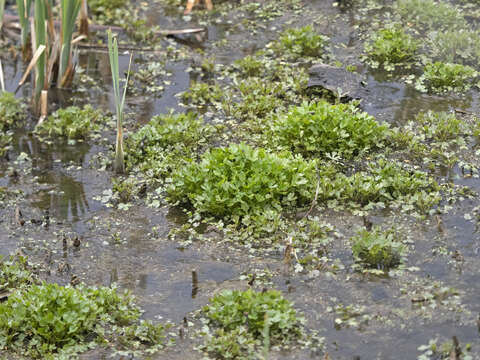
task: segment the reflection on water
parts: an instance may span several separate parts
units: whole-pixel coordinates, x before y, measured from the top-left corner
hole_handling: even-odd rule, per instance
[[[52,172],[48,172],[39,178],[39,183],[44,184],[50,184],[54,185],[53,189],[39,191],[36,195],[37,200],[32,201],[32,205],[44,210],[49,209],[51,214],[56,218],[76,221],[89,210],[89,204],[82,183],[75,180],[68,176],[60,175]]]

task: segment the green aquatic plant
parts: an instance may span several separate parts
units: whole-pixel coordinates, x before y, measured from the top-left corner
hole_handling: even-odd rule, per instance
[[[395,2],[394,8],[395,12],[399,14],[403,21],[411,24],[420,30],[428,30],[439,31],[456,28],[465,28],[467,24],[463,16],[461,11],[454,6],[447,2],[430,0],[399,0]]]
[[[249,289],[245,291],[231,290],[225,290],[212,298],[209,304],[202,309],[208,327],[214,331],[207,339],[202,349],[219,359],[250,359],[254,354],[255,348],[259,349],[262,344],[270,341],[274,344],[286,345],[302,337],[302,325],[304,321],[303,317],[296,312],[292,303],[284,298],[280,292],[273,290],[258,292]],[[268,328],[267,333],[264,328]]]
[[[188,91],[182,93],[182,100],[189,102],[191,104],[195,104],[202,105],[219,101],[222,97],[223,92],[217,84],[213,84],[215,85],[199,82],[194,82],[190,87]]]
[[[175,114],[171,113],[163,115],[154,116],[147,124],[127,138],[126,143],[127,148],[126,157],[127,170],[137,168],[151,177],[158,178],[169,175],[172,171],[194,156],[200,149],[206,145],[215,131],[214,127],[210,125],[204,125],[202,119],[196,113],[190,112],[186,114]]]
[[[475,77],[477,77],[478,74],[472,67],[459,64],[446,63],[440,62],[436,62],[434,63],[430,63],[425,66],[423,75],[419,79],[417,82],[417,88],[420,90],[438,93],[454,92],[461,93],[469,90]]]
[[[256,120],[264,118],[276,110],[282,108],[284,103],[283,99],[287,96],[285,86],[279,82],[275,83],[266,81],[263,78],[251,77],[241,81],[237,85],[237,90],[239,91],[241,100],[235,104],[228,103],[229,111],[233,116],[240,120]]]
[[[26,258],[22,256],[11,256],[7,258],[0,257],[0,292],[9,289],[19,289],[27,287],[37,282],[38,281],[32,272],[33,266],[29,264]]]
[[[461,28],[462,29],[456,29],[444,31],[438,31],[430,33],[428,44],[430,56],[434,59],[448,63],[470,64],[475,65],[480,58],[480,44],[476,40],[480,35],[479,31]]]
[[[353,209],[364,208],[362,209],[383,208],[392,206],[399,207],[406,211],[417,209],[424,212],[440,201],[439,187],[435,180],[423,172],[417,170],[405,169],[400,165],[394,162],[388,162],[383,159],[370,164],[366,170],[357,172],[349,176],[336,170],[332,167],[323,167],[319,169],[319,185],[318,200],[328,203],[332,203],[335,207],[339,204],[345,207]]]
[[[145,344],[152,346],[156,350],[161,347],[165,336],[163,325],[147,325],[139,320],[142,311],[133,304],[133,298],[127,293],[121,294],[114,288],[100,288],[80,286],[76,288],[60,286],[56,284],[42,283],[38,285],[31,285],[27,289],[14,291],[5,302],[0,303],[0,346],[12,353],[16,353],[31,358],[45,358],[62,357],[67,358],[96,346],[96,341],[114,342],[120,339],[131,345],[139,345],[139,341],[146,340]]]
[[[263,68],[264,68],[264,63],[258,59],[254,56],[249,55],[241,59],[236,60],[233,65],[234,68],[239,70],[241,74],[245,77],[256,76],[260,76]]]
[[[169,198],[171,202],[190,203],[199,212],[227,219],[241,218],[246,215],[260,215],[269,211],[281,212],[285,208],[307,203],[313,194],[315,183],[315,162],[305,160],[299,156],[295,157],[288,153],[278,154],[272,154],[262,149],[256,149],[244,144],[233,144],[228,147],[212,149],[204,154],[199,163],[191,162],[173,174],[171,184],[168,189]]]
[[[124,8],[127,4],[127,0],[88,0],[88,3],[90,11],[94,16],[101,16],[108,17],[108,13],[112,12],[119,8]]]
[[[365,52],[375,67],[381,64],[387,70],[394,70],[396,64],[404,64],[413,60],[415,56],[418,46],[417,41],[400,27],[390,27],[379,30],[373,34],[365,46]]]
[[[14,94],[9,92],[0,91],[0,157],[3,157],[9,149],[13,139],[11,130],[16,127],[18,123],[26,118],[26,107],[21,100],[16,99]]]
[[[422,126],[421,130],[427,139],[430,139],[442,142],[450,141],[457,138],[466,132],[467,130],[464,122],[457,118],[454,113],[428,111],[424,113],[419,113],[416,118],[417,123]]]
[[[18,122],[26,118],[26,107],[24,103],[20,100],[15,98],[15,94],[8,92],[0,91],[0,131],[5,131],[12,128]]]
[[[109,56],[112,78],[114,94],[114,98],[116,111],[117,128],[114,165],[114,171],[118,174],[122,174],[125,172],[125,168],[123,144],[123,129],[124,111],[125,99],[130,72],[130,68],[133,54],[130,56],[130,60],[123,92],[123,94],[120,93],[120,81],[118,55],[118,47],[117,38],[113,39],[113,35],[110,29],[107,33],[108,37],[108,46]]]
[[[280,36],[279,40],[273,44],[273,48],[279,53],[283,53],[285,52],[296,57],[320,57],[323,53],[328,37],[318,34],[310,24],[302,28],[294,28],[285,30]]]
[[[318,102],[304,103],[299,106],[291,106],[287,113],[277,115],[270,130],[270,137],[277,146],[288,149],[306,156],[312,156],[317,155],[324,156],[329,153],[336,153],[348,158],[365,152],[374,148],[381,148],[388,133],[388,127],[377,123],[373,116],[361,111],[353,104],[340,104],[332,105],[323,100]]]
[[[58,110],[51,115],[43,122],[36,127],[35,133],[42,137],[52,138],[59,137],[69,139],[75,139],[86,138],[93,132],[99,130],[100,126],[104,121],[104,117],[101,111],[93,109],[90,105],[86,105],[82,108],[72,106]]]
[[[370,231],[364,230],[359,231],[356,236],[351,238],[353,255],[357,263],[366,268],[371,268],[381,270],[388,270],[400,264],[402,255],[405,251],[405,247],[401,242],[398,234],[394,229],[384,230],[378,227],[376,227]]]

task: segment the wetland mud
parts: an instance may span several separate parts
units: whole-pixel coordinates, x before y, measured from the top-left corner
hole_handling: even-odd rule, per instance
[[[434,80],[425,77],[427,63],[458,63],[480,72],[478,46],[466,40],[456,45],[438,32],[479,34],[480,5],[473,1],[435,2],[358,0],[346,1],[280,0],[215,2],[211,12],[197,6],[190,15],[183,15],[183,1],[157,0],[135,5],[149,28],[206,28],[205,33],[150,38],[140,29],[119,34],[124,50],[120,57],[120,73],[127,71],[130,51],[135,53],[126,98],[125,138],[127,175],[118,177],[112,170],[115,136],[114,103],[107,52],[103,49],[79,46],[77,72],[72,89],[50,92],[50,111],[89,104],[106,115],[98,127],[81,139],[43,138],[34,131],[38,119],[32,114],[7,131],[11,139],[5,157],[0,160],[0,255],[21,254],[40,267],[41,280],[62,285],[113,286],[130,290],[143,310],[142,319],[174,324],[167,332],[175,342],[151,355],[128,348],[119,351],[104,345],[79,354],[80,358],[101,359],[107,356],[164,359],[227,359],[225,347],[234,335],[251,340],[245,333],[231,335],[206,315],[213,311],[212,299],[230,291],[252,289],[262,294],[277,289],[305,319],[295,336],[261,327],[250,347],[241,348],[239,359],[480,359],[480,179],[480,112],[478,75],[433,90]],[[7,91],[14,92],[25,67],[14,41],[5,39],[0,53]],[[377,44],[381,29],[402,28],[415,42],[415,48],[398,46],[396,56],[379,57],[389,45]],[[369,265],[351,248],[362,230],[371,234],[380,230],[369,249],[383,259]],[[306,88],[319,82],[331,92],[324,101]],[[395,246],[402,249],[390,269],[382,261]],[[309,68],[326,63],[322,79],[309,79]],[[32,91],[27,82],[15,95],[28,105]],[[0,358],[29,358],[17,351],[12,354],[2,342]],[[254,331],[247,314],[238,328]],[[225,336],[225,344],[212,342],[211,336]],[[106,42],[106,34],[96,33],[94,39]],[[423,14],[432,2],[435,13]],[[113,24],[120,19],[96,18]],[[6,12],[16,11],[9,2]]]

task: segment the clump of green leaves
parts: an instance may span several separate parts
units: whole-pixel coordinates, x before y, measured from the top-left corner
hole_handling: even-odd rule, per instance
[[[393,229],[383,230],[378,227],[376,227],[370,231],[364,230],[359,231],[358,234],[351,239],[352,243],[352,252],[357,263],[366,268],[371,268],[381,270],[388,270],[400,264],[402,255],[405,251],[405,247],[401,242],[397,233]]]
[[[10,295],[7,301],[0,303],[0,346],[10,351],[33,358],[45,358],[55,354],[67,356],[86,350],[95,346],[93,339],[114,341],[116,335],[120,335],[132,326],[141,326],[138,321],[141,312],[133,303],[133,298],[127,294],[120,295],[115,288],[98,288],[81,286],[76,288],[59,286],[60,285],[43,283],[39,285],[33,285],[25,290],[19,290]],[[153,338],[142,336],[143,339],[152,340],[147,344],[152,346],[161,344],[164,337],[163,326],[159,325],[153,327],[149,333]],[[149,331],[147,327],[144,331]]]
[[[466,64],[464,63],[476,64],[476,63],[480,57],[480,44],[476,40],[480,34],[479,31],[462,28],[460,29],[456,29],[444,31],[436,31],[431,33],[429,37],[429,46],[431,56],[435,59],[449,63],[457,63]]]
[[[296,57],[320,57],[323,53],[324,47],[328,39],[326,36],[320,35],[314,30],[312,26],[308,25],[302,28],[294,28],[285,30],[281,35],[278,41],[274,45],[275,50],[280,53],[285,52]]]
[[[234,62],[234,68],[238,69],[244,77],[256,76],[260,76],[264,65],[258,58],[250,55],[245,57]]]
[[[413,60],[418,46],[416,41],[400,27],[387,27],[389,28],[381,29],[372,35],[370,41],[366,43],[365,50],[369,58],[372,60],[375,67],[381,63],[386,70],[394,70],[396,64],[404,64]]]
[[[260,215],[270,211],[281,212],[284,208],[306,203],[311,198],[315,184],[315,163],[306,161],[299,156],[293,157],[290,153],[274,154],[269,153],[263,149],[256,149],[244,144],[233,144],[226,148],[216,148],[205,153],[199,163],[192,162],[173,174],[172,182],[168,190],[170,201],[175,202],[190,202],[198,212],[232,220],[240,218],[246,215]]]
[[[20,121],[26,118],[25,110],[25,106],[20,100],[16,99],[13,93],[0,91],[0,157],[4,156],[9,148],[12,141],[12,134],[10,130]]]
[[[36,133],[41,136],[50,138],[59,137],[70,139],[76,139],[85,138],[94,131],[98,131],[101,125],[104,121],[104,117],[101,111],[93,109],[90,105],[86,105],[82,108],[75,106],[71,106],[64,109],[59,109],[51,115],[42,123],[36,127],[35,132]]]
[[[186,114],[175,114],[171,113],[164,115],[155,116],[144,126],[139,130],[126,139],[126,161],[128,170],[138,167],[143,172],[152,177],[163,177],[169,174],[172,170],[188,160],[206,144],[208,140],[215,130],[212,126],[204,125],[202,119],[198,117],[195,113],[190,112]]]
[[[182,94],[182,99],[192,104],[205,105],[203,104],[218,102],[222,97],[222,91],[217,84],[212,85],[210,84],[199,82],[194,82],[187,91]]]
[[[212,298],[209,304],[203,308],[209,328],[215,329],[202,349],[220,359],[248,359],[252,358],[254,350],[267,340],[274,344],[285,345],[300,338],[302,334],[301,326],[304,320],[294,309],[291,302],[282,297],[280,292],[273,290],[258,293],[250,289],[245,291],[226,290]]]
[[[261,78],[255,77],[251,77],[241,81],[236,85],[242,99],[238,102],[233,104],[226,104],[223,106],[228,106],[230,114],[241,120],[256,120],[263,119],[276,110],[283,107],[284,102],[283,100],[286,96],[286,88],[280,83],[268,82]]]
[[[28,262],[26,258],[21,256],[16,256],[18,257],[11,256],[7,259],[3,259],[0,255],[0,291],[8,289],[14,289],[23,288],[28,286],[36,282],[37,280],[35,276],[32,272],[32,266]]]
[[[365,152],[373,148],[382,147],[389,128],[385,125],[379,125],[373,117],[361,111],[353,104],[340,104],[332,105],[325,101],[307,103],[305,101],[302,105],[290,107],[288,113],[278,115],[274,121],[271,131],[271,136],[275,144],[283,148],[287,148],[304,156],[323,155],[330,153],[336,153],[348,158]]]
[[[467,131],[464,123],[456,117],[454,113],[427,111],[429,112],[417,114],[416,120],[422,127],[422,131],[426,138],[444,142],[455,139]]]
[[[388,163],[384,160],[380,160],[375,163],[371,163],[366,171],[359,171],[349,176],[337,171],[331,167],[324,167],[319,170],[319,193],[318,198],[335,206],[339,203],[353,209],[360,208],[368,209],[375,208],[384,208],[390,205],[400,206],[405,212],[416,208],[425,211],[429,209],[441,199],[438,192],[439,186],[433,179],[423,172],[416,170],[407,170],[393,162]]]
[[[0,131],[2,132],[12,128],[16,123],[26,118],[25,110],[25,106],[20,100],[16,99],[13,93],[0,91]]]
[[[121,8],[125,8],[128,3],[126,0],[88,0],[88,4],[90,11],[96,18],[98,17],[105,20],[112,19],[116,18],[114,14],[115,10]]]
[[[438,93],[455,92],[459,93],[464,92],[470,89],[472,81],[478,74],[473,68],[459,64],[446,63],[440,62],[436,62],[434,63],[430,63],[425,66],[424,73],[417,82],[417,89],[426,91],[425,90]]]
[[[430,0],[398,0],[395,4],[395,10],[401,17],[404,22],[407,22],[412,24],[420,30],[434,30],[438,31],[448,29],[466,26],[466,22],[462,14],[457,8],[446,2]]]

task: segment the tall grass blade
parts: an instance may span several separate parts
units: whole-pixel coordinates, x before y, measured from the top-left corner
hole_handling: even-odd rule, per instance
[[[3,25],[3,21],[5,6],[5,0],[0,0],[0,32],[1,30]]]
[[[0,85],[1,91],[5,92],[5,87],[4,76],[2,64],[2,62],[0,59]]]
[[[67,85],[69,79],[71,79],[71,73],[73,66],[71,60],[71,49],[73,33],[74,32],[76,20],[78,16],[82,0],[61,0],[61,44],[59,68],[58,78],[57,82],[59,87]]]
[[[46,9],[46,5],[44,0],[36,0],[35,3],[34,28],[35,41],[33,42],[35,53],[41,45],[47,46]],[[46,69],[45,65],[46,57],[45,52],[41,52],[36,63],[35,84],[35,93],[34,103],[38,103],[37,102],[40,96],[41,91],[45,85],[45,77]]]
[[[28,48],[29,22],[29,19],[32,0],[16,0],[20,25],[21,27],[21,44],[24,57],[27,52]]]
[[[108,36],[108,46],[112,77],[117,119],[117,128],[116,149],[114,165],[114,169],[116,173],[121,174],[125,172],[123,145],[123,129],[124,109],[126,93],[133,54],[131,54],[126,80],[122,96],[120,92],[120,80],[118,58],[118,46],[117,39],[113,37],[111,30],[108,30],[107,34]]]

